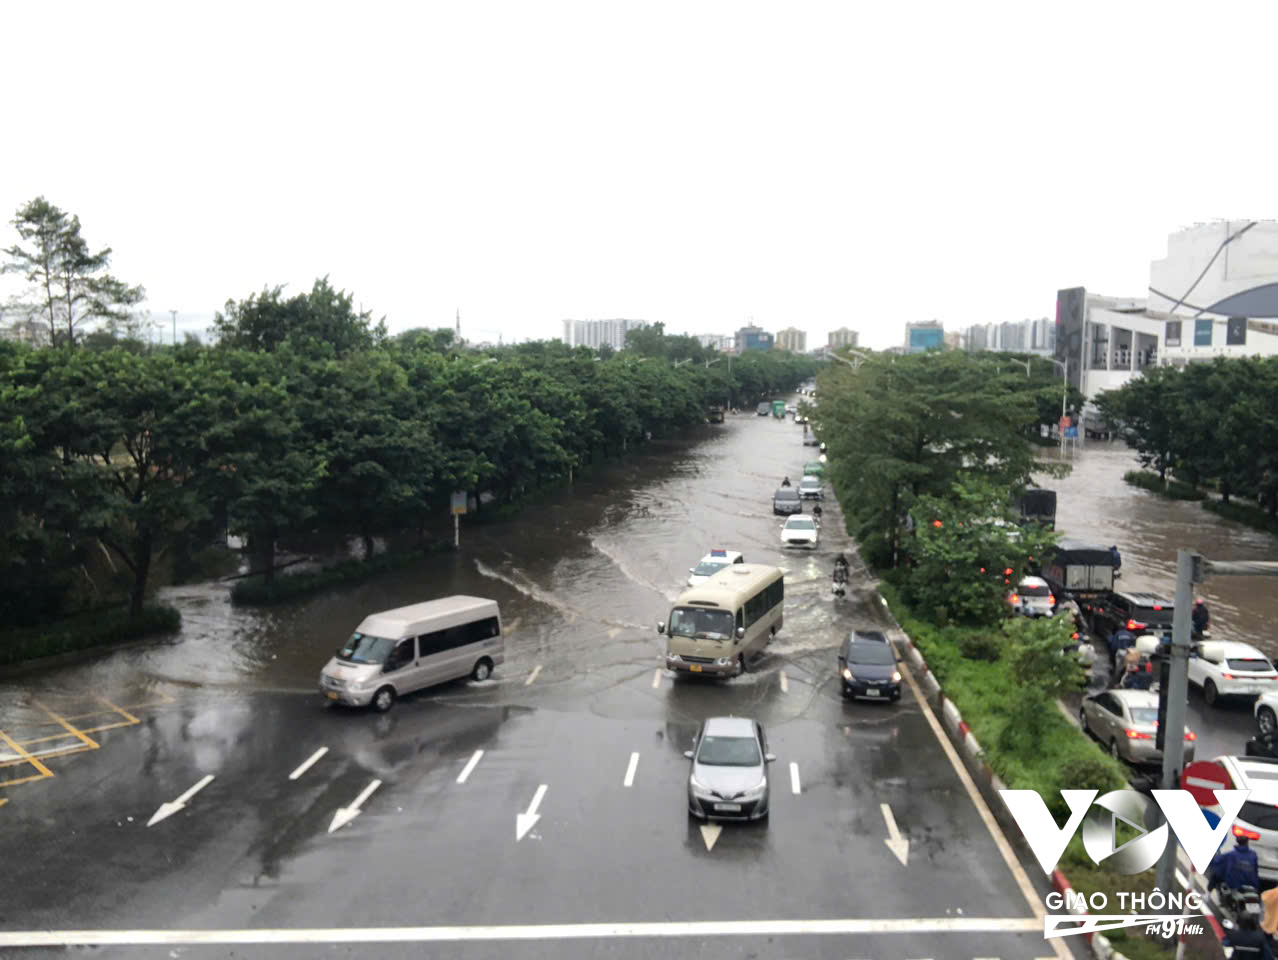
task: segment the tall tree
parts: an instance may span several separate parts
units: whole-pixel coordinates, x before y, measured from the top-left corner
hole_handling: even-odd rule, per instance
[[[75,346],[77,328],[93,320],[127,321],[130,308],[145,299],[145,292],[141,286],[129,286],[107,273],[112,251],[108,246],[92,253],[82,234],[79,217],[68,214],[41,196],[20,207],[12,221],[21,241],[3,251],[8,259],[1,269],[6,273],[20,274],[33,285],[26,298],[14,305],[31,315],[40,314],[49,325],[49,342]]]
[[[231,348],[271,351],[290,340],[297,348],[313,352],[324,344],[339,356],[376,347],[386,339],[385,319],[373,324],[371,311],[355,310],[353,294],[334,289],[326,276],[315,281],[310,292],[284,299],[282,287],[269,288],[240,302],[228,301],[223,311],[215,315],[214,327],[220,345]]]

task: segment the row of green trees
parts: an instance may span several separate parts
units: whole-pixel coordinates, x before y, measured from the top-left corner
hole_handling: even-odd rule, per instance
[[[1165,480],[1168,470],[1193,487],[1214,480],[1226,504],[1235,496],[1259,499],[1273,516],[1278,516],[1278,357],[1219,358],[1182,367],[1154,367],[1115,390],[1100,394],[1096,403],[1106,421],[1121,424],[1128,443],[1137,451],[1140,461]]]
[[[606,356],[545,341],[476,353],[453,342],[450,332],[417,330],[394,337],[352,306],[352,297],[319,280],[309,293],[287,297],[276,288],[230,304],[215,320],[220,342],[153,349],[0,346],[0,619],[13,626],[64,614],[85,599],[86,560],[106,554],[128,573],[122,585],[135,615],[141,612],[158,554],[185,537],[207,535],[211,515],[221,513],[232,531],[249,535],[258,567],[270,576],[276,541],[315,526],[362,537],[369,556],[374,535],[409,530],[425,536],[446,514],[453,491],[490,492],[500,501],[514,502],[535,487],[566,482],[571,473],[635,443],[704,421],[707,405],[729,395],[747,401],[792,387],[814,372],[814,360],[781,354],[756,354],[728,363],[670,363],[661,330],[639,349]]]
[[[911,512],[926,497],[952,498],[956,482],[963,473],[995,485],[1007,501],[1031,484],[1031,474],[1056,475],[1066,468],[1039,462],[1031,439],[1059,416],[1063,387],[1051,363],[991,352],[932,352],[908,355],[874,354],[859,364],[832,363],[818,375],[818,403],[812,419],[819,436],[827,444],[833,481],[841,489],[854,492],[847,513],[849,533],[856,537],[868,561],[882,567],[898,567],[913,542]],[[1074,390],[1068,401],[1077,410],[1083,398]]]

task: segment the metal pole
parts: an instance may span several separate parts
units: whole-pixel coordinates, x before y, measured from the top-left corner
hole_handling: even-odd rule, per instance
[[[1188,691],[1187,671],[1191,642],[1191,611],[1193,596],[1194,551],[1179,549],[1178,554],[1174,618],[1167,688],[1159,692],[1167,702],[1161,788],[1167,790],[1176,789],[1184,758],[1184,731]],[[1165,893],[1175,890],[1175,877],[1178,843],[1173,832],[1169,830],[1165,849],[1157,868],[1156,887]]]
[[[177,345],[176,336],[176,310],[170,310],[172,318],[173,330],[173,343],[175,347]]]
[[[1067,414],[1066,410],[1068,389],[1068,354],[1063,362],[1063,382],[1062,409],[1061,421],[1063,425]],[[1061,451],[1063,456],[1065,451],[1065,429],[1062,425],[1061,430]]]
[[[454,545],[456,549],[459,549],[460,542],[459,527],[459,515],[454,512]]]

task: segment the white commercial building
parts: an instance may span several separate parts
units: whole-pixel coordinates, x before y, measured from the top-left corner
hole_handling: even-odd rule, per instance
[[[625,348],[626,333],[630,330],[646,326],[648,321],[624,319],[592,320],[573,320],[565,319],[563,323],[564,327],[563,342],[572,347],[585,346],[597,349],[606,344],[618,350]]]
[[[846,327],[844,327],[829,332],[828,337],[827,345],[829,349],[834,350],[843,347],[857,348],[859,336],[858,332]]]
[[[724,353],[729,353],[733,351],[735,343],[735,337],[730,334],[703,334],[697,335],[697,339],[703,348],[715,350]]]

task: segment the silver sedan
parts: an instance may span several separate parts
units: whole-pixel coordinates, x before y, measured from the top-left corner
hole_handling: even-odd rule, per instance
[[[1080,711],[1080,720],[1083,730],[1101,742],[1115,758],[1137,765],[1162,763],[1162,752],[1157,749],[1156,740],[1158,713],[1158,695],[1150,691],[1131,689],[1113,689],[1085,698]],[[1187,764],[1194,758],[1196,735],[1189,728],[1184,727],[1184,760]]]

